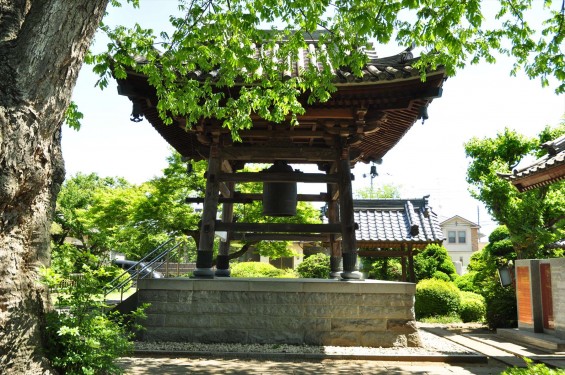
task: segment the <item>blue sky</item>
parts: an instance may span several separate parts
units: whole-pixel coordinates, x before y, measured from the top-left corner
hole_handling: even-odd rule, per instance
[[[421,197],[429,194],[433,210],[443,219],[458,215],[481,225],[486,234],[496,227],[482,205],[470,197],[465,177],[468,161],[465,157],[463,144],[474,137],[493,137],[506,126],[529,136],[535,135],[547,125],[557,125],[565,112],[565,95],[557,96],[553,91],[555,86],[543,88],[538,80],[530,80],[522,74],[510,78],[511,61],[500,57],[495,65],[483,64],[467,67],[446,81],[443,88],[443,97],[434,100],[429,109],[429,118],[423,125],[419,121],[383,159],[383,164],[377,166],[379,176],[373,180],[374,187],[390,184],[399,185],[403,198]],[[102,176],[121,176],[134,183],[140,183],[159,175],[167,163],[165,159],[170,153],[169,146],[152,128],[147,121],[136,123],[130,122],[131,103],[126,97],[118,96],[114,82],[104,91],[94,87],[96,77],[88,66],[82,69],[72,97],[85,116],[81,130],[76,132],[67,128],[63,129],[63,153],[68,177],[80,172],[95,172]],[[106,23],[131,25],[135,21],[146,27],[152,27],[159,31],[160,25],[166,25],[169,14],[175,10],[177,0],[141,0],[142,12],[128,7],[110,10]],[[370,165],[359,164],[352,170],[356,177],[353,183],[354,190],[370,185],[370,178],[362,177],[369,172]],[[388,45],[376,49],[381,57],[400,52],[405,47]],[[298,189],[318,192],[324,190],[324,186],[300,185]],[[92,50],[101,50],[105,43],[103,36],[98,35]]]

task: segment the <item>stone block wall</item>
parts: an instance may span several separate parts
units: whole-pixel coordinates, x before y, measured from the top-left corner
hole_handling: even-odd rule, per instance
[[[178,279],[145,279],[138,282],[138,303],[150,303],[142,339],[148,341],[179,341],[213,343],[275,343],[350,346],[420,346],[421,342],[415,325],[414,308],[415,284],[369,280],[365,281],[349,281],[302,279],[220,279],[206,280]]]

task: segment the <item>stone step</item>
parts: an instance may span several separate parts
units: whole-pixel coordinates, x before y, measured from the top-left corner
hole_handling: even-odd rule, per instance
[[[549,334],[543,333],[536,333],[529,331],[517,329],[497,329],[497,335],[505,339],[523,343],[535,347],[552,352],[565,352],[565,340],[559,338]]]
[[[481,342],[465,335],[461,335],[441,328],[433,327],[427,327],[422,329],[468,348],[513,367],[527,367],[526,362],[521,357],[483,342]]]

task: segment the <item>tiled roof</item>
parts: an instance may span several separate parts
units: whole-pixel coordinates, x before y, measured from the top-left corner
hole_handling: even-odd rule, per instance
[[[394,244],[403,244],[410,243],[424,245],[443,241],[444,237],[437,216],[428,205],[428,199],[425,197],[421,199],[390,199],[354,200],[354,217],[357,224],[356,237],[359,247],[388,247]]]
[[[509,181],[521,192],[530,190],[556,182],[565,178],[565,135],[555,140],[543,144],[542,146],[548,153],[543,157],[537,160],[529,166],[522,168],[518,170],[514,170],[512,174],[506,174],[498,173],[500,177]]]
[[[363,50],[368,57],[368,62],[362,70],[362,77],[356,77],[350,70],[342,68],[335,69],[334,83],[339,85],[343,84],[367,82],[386,81],[408,78],[414,76],[420,76],[420,72],[411,66],[419,59],[414,57],[411,51],[413,48],[408,48],[396,55],[382,58],[378,57],[376,50]],[[327,58],[326,47],[323,45],[319,45],[317,41],[313,40],[307,42],[307,48],[302,48],[298,50],[298,58],[295,62],[288,59],[286,64],[288,68],[280,73],[282,77],[287,78],[301,76],[304,71],[310,67],[314,66],[321,71],[323,67],[322,61]],[[207,72],[196,70],[189,74],[189,78],[200,81],[204,81],[210,79],[214,82],[220,78],[220,68]],[[255,51],[255,57],[259,58],[269,54],[258,46]],[[148,61],[143,57],[137,56],[133,59],[139,64],[144,64]],[[275,44],[275,50],[278,50],[278,44]],[[259,71],[263,70],[259,67]]]
[[[333,149],[336,136],[348,139],[352,164],[360,161],[367,162],[379,160],[399,141],[419,118],[427,118],[427,108],[433,99],[441,96],[443,83],[447,75],[442,67],[427,72],[427,80],[422,83],[419,71],[412,66],[416,61],[409,48],[391,57],[377,58],[375,51],[367,50],[368,62],[362,70],[362,77],[356,77],[344,68],[335,69],[335,83],[337,90],[325,103],[307,103],[307,97],[302,98],[307,113],[298,116],[300,126],[292,127],[285,123],[276,125],[254,117],[252,129],[239,131],[241,140],[234,147],[258,147],[269,146],[273,138],[282,139],[297,148]],[[195,160],[208,159],[211,134],[220,134],[224,144],[230,144],[231,131],[214,119],[204,119],[188,129],[184,117],[174,118],[172,125],[166,126],[159,117],[155,89],[148,84],[147,77],[130,71],[127,78],[117,80],[119,94],[128,96],[137,108],[135,120],[145,116],[162,137],[186,158]],[[289,62],[289,70],[280,73],[285,77],[301,75],[302,69],[315,64],[320,69],[323,56],[323,47],[319,47],[316,41],[310,41],[308,47],[303,50],[298,61]],[[219,71],[205,72],[196,71],[190,74],[191,78],[201,80],[218,77]],[[265,160],[255,160],[255,162],[271,163],[274,155],[265,154]],[[293,163],[308,163],[312,161],[300,159],[301,152],[296,152],[297,158]]]

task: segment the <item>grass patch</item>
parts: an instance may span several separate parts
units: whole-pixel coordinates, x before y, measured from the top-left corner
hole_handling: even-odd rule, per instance
[[[435,316],[423,318],[419,319],[420,322],[425,323],[449,324],[452,323],[462,323],[462,321],[460,317],[456,315],[446,315],[442,316]]]

